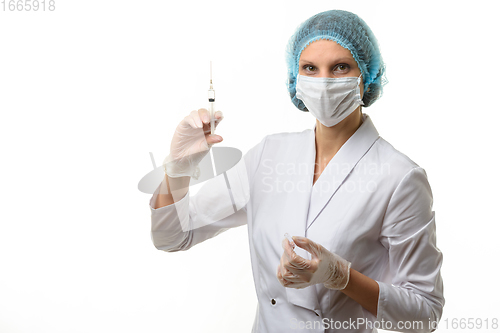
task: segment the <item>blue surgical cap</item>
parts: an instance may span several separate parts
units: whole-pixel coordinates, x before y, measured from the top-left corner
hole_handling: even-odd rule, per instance
[[[362,74],[364,86],[363,101],[365,107],[371,106],[382,94],[382,87],[387,81],[385,77],[385,66],[381,56],[377,41],[371,30],[363,20],[351,12],[339,10],[330,10],[314,15],[300,25],[290,39],[287,46],[286,57],[288,72],[288,89],[292,102],[299,110],[308,111],[303,102],[296,97],[296,83],[299,70],[299,59],[302,52],[311,42],[321,39],[332,40],[350,51]]]

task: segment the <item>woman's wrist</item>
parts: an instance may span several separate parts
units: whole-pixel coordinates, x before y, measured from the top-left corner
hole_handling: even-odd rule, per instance
[[[345,288],[341,290],[344,294],[348,296],[357,302],[376,317],[377,316],[377,312],[379,293],[379,287],[378,283],[374,280],[363,274],[351,268],[350,269],[350,277],[348,282]]]

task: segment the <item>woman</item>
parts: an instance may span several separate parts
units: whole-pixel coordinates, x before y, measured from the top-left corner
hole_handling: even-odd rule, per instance
[[[158,249],[172,252],[187,249],[230,228],[247,223],[254,280],[259,301],[253,332],[289,332],[295,330],[326,332],[374,332],[377,328],[406,332],[429,332],[434,330],[441,316],[444,303],[441,273],[442,254],[436,247],[434,212],[432,208],[432,194],[424,170],[380,137],[369,116],[362,113],[361,105],[368,107],[381,95],[385,69],[374,35],[366,24],[353,13],[335,10],[317,14],[303,23],[290,40],[287,52],[288,72],[288,90],[295,106],[302,111],[308,111],[317,119],[314,129],[296,133],[280,133],[267,136],[247,153],[242,161],[227,177],[231,190],[229,196],[225,180],[219,176],[211,180],[194,196],[187,195],[190,176],[197,177],[200,171],[197,165],[213,144],[223,139],[217,135],[208,136],[210,124],[206,110],[194,111],[180,123],[172,140],[171,153],[164,162],[166,177],[151,199],[153,242]],[[222,113],[216,113],[217,125],[222,119]],[[283,238],[285,232],[293,236],[293,240]]]

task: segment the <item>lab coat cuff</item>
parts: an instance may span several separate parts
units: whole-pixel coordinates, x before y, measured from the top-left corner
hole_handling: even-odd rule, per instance
[[[432,325],[434,325],[435,317],[433,310],[427,299],[422,294],[416,294],[409,290],[397,287],[391,284],[376,281],[379,285],[379,294],[377,310],[377,321],[381,329],[393,331],[412,333],[417,333],[432,332]]]
[[[379,287],[379,293],[377,309],[377,321],[380,322],[386,318],[385,311],[387,302],[388,294],[387,290],[388,286],[384,283],[383,282],[375,281],[378,283]]]

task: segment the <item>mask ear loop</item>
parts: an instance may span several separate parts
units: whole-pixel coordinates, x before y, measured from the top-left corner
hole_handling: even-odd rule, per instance
[[[360,75],[357,79],[357,84],[358,84],[357,88],[359,92],[359,95],[358,93],[360,100],[360,110],[362,113],[361,108],[364,104],[364,103],[361,98],[360,88],[359,86],[361,81],[362,73],[360,73]]]

